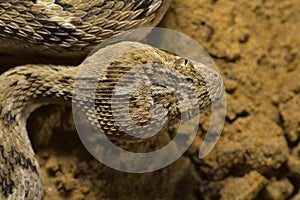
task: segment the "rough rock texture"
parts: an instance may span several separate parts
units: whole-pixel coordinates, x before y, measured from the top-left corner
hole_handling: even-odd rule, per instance
[[[152,173],[140,174],[129,174],[116,171],[101,164],[92,158],[81,144],[75,131],[72,122],[71,112],[63,108],[55,107],[42,108],[32,116],[28,125],[37,155],[42,168],[42,174],[45,184],[45,199],[142,199],[230,199],[299,199],[300,175],[300,108],[300,29],[299,25],[300,17],[300,1],[296,0],[285,1],[275,0],[239,0],[173,0],[171,7],[163,21],[161,26],[182,32],[190,36],[201,44],[215,60],[223,76],[227,94],[227,110],[226,123],[221,137],[214,149],[208,156],[201,160],[197,157],[198,147],[202,140],[201,136],[197,137],[194,144],[184,156],[167,168]],[[204,132],[208,122],[204,120],[202,129]]]
[[[293,185],[290,182],[287,178],[285,178],[281,180],[270,181],[266,187],[265,196],[265,198],[270,199],[276,200],[279,199],[289,199],[294,189]]]
[[[245,200],[252,199],[256,198],[259,192],[263,189],[267,182],[266,178],[262,176],[262,175],[255,171],[253,171],[248,174],[244,176],[241,178],[229,178],[224,181],[224,186],[220,193],[221,193],[221,199],[224,200],[233,200],[231,199],[240,200]]]

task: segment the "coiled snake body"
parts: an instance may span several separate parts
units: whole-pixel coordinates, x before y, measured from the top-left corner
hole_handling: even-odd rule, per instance
[[[90,50],[105,39],[124,30],[143,26],[156,25],[161,19],[169,4],[169,0],[31,0],[1,0],[0,5],[0,52],[4,50],[9,54],[15,54],[27,51],[47,55],[57,54],[71,56]],[[37,103],[46,102],[54,103],[76,101],[80,104],[86,102],[85,96],[73,95],[73,87],[79,67],[48,65],[37,64],[16,67],[0,75],[0,199],[41,199],[43,195],[42,183],[39,173],[39,165],[35,158],[26,130],[26,119]],[[195,68],[197,64],[181,57],[169,54],[149,46],[134,42],[124,42],[106,47],[107,55],[95,53],[86,59],[84,63],[95,63],[105,72],[100,82],[96,97],[97,119],[90,119],[91,123],[98,120],[100,126],[111,139],[119,139],[126,138],[116,125],[112,113],[109,108],[111,103],[106,97],[111,97],[111,87],[117,84],[118,80],[130,70],[144,66],[150,67],[159,64],[163,68],[146,68],[151,78],[155,82],[159,83],[164,75],[170,77],[165,68],[178,72],[190,85],[189,89],[195,92],[200,110],[204,109],[222,96],[222,83],[219,76],[215,71],[202,66]],[[135,96],[130,106],[132,119],[139,125],[147,125],[150,108],[153,102],[166,108],[168,117],[175,118],[183,111],[178,108],[177,101],[158,84],[150,88],[144,87]],[[127,49],[127,53],[116,55],[115,49]],[[151,101],[145,101],[143,94],[150,93]],[[106,63],[102,62],[106,57],[113,58],[113,62]]]

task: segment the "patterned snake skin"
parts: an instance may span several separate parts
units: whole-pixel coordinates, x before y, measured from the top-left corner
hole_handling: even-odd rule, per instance
[[[161,19],[168,7],[170,0],[0,0],[0,52],[9,55],[27,53],[42,55],[76,56],[82,52],[88,52],[108,37],[129,29],[145,26],[155,26]],[[81,105],[90,101],[87,97],[73,93],[73,86],[80,66],[75,67],[58,65],[30,64],[13,68],[0,75],[0,199],[43,199],[43,187],[39,171],[39,165],[36,159],[27,134],[26,121],[30,113],[38,106],[44,103],[65,103],[76,102]],[[109,138],[114,140],[129,139],[116,125],[110,108],[112,93],[111,87],[116,85],[120,78],[132,69],[138,69],[144,66],[151,80],[158,84],[151,87],[142,87],[130,102],[131,117],[136,124],[145,126],[146,132],[150,114],[156,111],[148,109],[155,104],[163,106],[166,110],[166,115],[172,119],[177,118],[184,109],[179,108],[177,100],[159,84],[164,77],[173,77],[175,72],[183,75],[179,79],[188,84],[187,88],[196,94],[197,104],[200,110],[204,110],[214,102],[219,100],[222,95],[222,81],[216,72],[200,64],[196,70],[197,64],[178,56],[172,55],[150,46],[134,42],[124,42],[119,44],[114,44],[106,47],[105,55],[97,52],[87,58],[83,63],[95,63],[95,66],[100,66],[98,70],[104,70],[96,94],[96,119],[89,118],[90,123],[99,122],[97,126],[103,129]],[[117,49],[128,49],[127,53],[117,55]],[[102,62],[107,57],[112,58],[112,62]],[[89,117],[90,110],[82,108]],[[185,107],[195,106],[195,102]],[[157,123],[162,119],[157,116]]]

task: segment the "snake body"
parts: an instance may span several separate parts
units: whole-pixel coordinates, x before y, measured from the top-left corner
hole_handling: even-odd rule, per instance
[[[15,57],[32,62],[28,57],[35,57],[34,62],[49,60],[53,63],[59,60],[59,63],[64,63],[64,59],[69,61],[82,59],[98,44],[104,40],[122,31],[143,26],[155,26],[160,21],[167,9],[171,0],[0,0],[0,52],[1,54],[0,61],[12,60],[16,63],[21,63]]]
[[[197,106],[203,111],[222,96],[222,82],[219,75],[214,71],[204,66],[178,56],[169,54],[153,47],[135,42],[121,42],[123,43],[109,45],[87,57],[83,63],[77,67],[69,66],[34,64],[15,67],[0,75],[0,199],[41,199],[43,195],[42,181],[39,172],[39,165],[34,155],[26,130],[26,121],[30,112],[43,103],[65,103],[76,102],[80,106],[90,102],[91,98],[74,92],[74,83],[86,77],[75,77],[80,67],[89,63],[95,66],[95,71],[101,71],[102,75],[98,80],[96,94],[95,115],[90,115],[92,111],[88,108],[83,106],[82,110],[86,112],[90,123],[102,129],[109,138],[114,140],[129,139],[123,130],[118,129],[111,107],[112,98],[122,98],[121,96],[112,97],[113,89],[122,78],[130,86],[131,81],[139,77],[126,77],[131,69],[142,70],[146,74],[138,73],[140,80],[150,79],[153,84],[149,87],[144,81],[130,101],[129,107],[131,119],[137,124],[143,126],[146,132],[151,120],[149,116],[158,113],[154,110],[149,109],[154,105],[161,105],[165,110],[165,116],[171,119],[176,119],[183,112],[188,111],[189,107]],[[116,0],[112,1],[96,0],[5,0],[0,2],[0,50],[9,47],[8,53],[18,53],[24,51],[24,48],[36,53],[70,55],[74,55],[81,51],[89,51],[105,39],[124,30],[147,25],[156,25],[162,17],[168,6],[170,0]],[[162,84],[174,78],[186,84],[185,89],[194,93],[196,98],[196,102],[192,102],[184,108],[180,107],[174,97]],[[159,123],[163,118],[158,114],[154,123]],[[126,122],[128,117],[119,113],[120,117]],[[126,49],[125,53],[118,54],[118,49]],[[117,105],[117,111],[123,109],[122,105]],[[169,87],[176,87],[176,82]],[[108,62],[106,58],[111,58]],[[175,75],[180,73],[180,77]],[[130,124],[126,127],[130,129]],[[89,89],[87,85],[85,89]]]

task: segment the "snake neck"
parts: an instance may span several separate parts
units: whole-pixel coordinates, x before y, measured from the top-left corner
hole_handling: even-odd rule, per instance
[[[82,78],[75,78],[79,67],[26,65],[12,69],[0,76],[1,89],[0,94],[1,101],[0,106],[0,116],[2,116],[0,122],[1,129],[7,132],[6,134],[17,133],[18,140],[22,141],[27,140],[26,122],[31,112],[42,105],[49,104],[60,104],[69,105],[73,100],[73,105],[77,105],[81,111],[85,113],[85,117],[92,126],[96,128],[101,128],[108,137],[114,140],[118,139],[133,140],[131,136],[127,137],[126,132],[132,129],[133,126],[139,126],[141,130],[139,134],[144,134],[152,131],[151,127],[156,127],[162,124],[166,124],[164,128],[169,124],[170,118],[174,121],[179,113],[176,99],[170,93],[166,87],[159,85],[164,83],[162,77],[158,76],[162,69],[158,67],[153,71],[153,62],[148,63],[151,68],[137,68],[134,73],[145,77],[132,77],[131,70],[135,70],[134,66],[128,65],[120,71],[122,67],[118,61],[114,61],[107,69],[101,78],[90,79]],[[74,94],[74,85],[75,81],[82,84],[82,80],[96,81],[97,85],[94,89],[95,96],[85,95],[87,90],[90,95],[90,86],[82,87],[86,91]],[[151,73],[141,75],[143,70],[152,70]],[[149,77],[154,84],[150,86],[146,82]],[[133,85],[136,81],[140,81],[138,87]],[[120,95],[116,90],[122,91]],[[31,148],[26,149],[32,152]]]
[[[174,58],[170,58],[163,60],[157,58],[165,55],[156,55],[154,52],[154,58],[141,59],[145,52],[141,51],[125,57],[134,59],[129,61],[124,61],[122,57],[109,64],[100,77],[97,73],[92,74],[92,78],[86,75],[77,77],[78,67],[54,66],[41,66],[29,65],[18,67],[5,73],[0,76],[0,82],[2,86],[0,94],[1,101],[0,106],[0,116],[2,116],[0,123],[4,130],[9,130],[7,134],[16,132],[21,141],[27,138],[26,125],[26,121],[31,112],[39,106],[52,103],[57,104],[65,104],[69,105],[73,100],[73,105],[83,112],[84,116],[93,127],[100,129],[111,139],[116,140],[135,140],[137,139],[126,133],[135,131],[138,137],[156,131],[159,126],[160,133],[172,123],[176,123],[179,119],[182,107],[178,101],[178,95],[181,91],[176,91],[176,81],[179,81],[178,74],[174,73],[174,69],[167,67],[165,63],[174,62]],[[182,90],[191,90],[190,87],[183,86]],[[77,87],[83,89],[76,92]],[[198,101],[193,104],[197,105]]]

